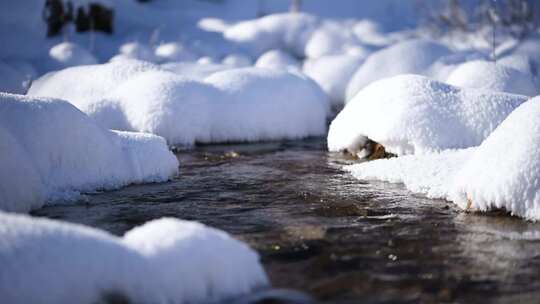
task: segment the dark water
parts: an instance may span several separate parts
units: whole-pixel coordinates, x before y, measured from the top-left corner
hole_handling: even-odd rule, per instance
[[[33,214],[99,227],[119,235],[135,226],[150,220],[166,216],[198,221],[222,229],[247,242],[259,252],[273,286],[277,288],[289,288],[305,292],[321,302],[359,303],[476,302],[515,303],[540,303],[540,225],[498,214],[480,215],[462,213],[448,202],[426,199],[412,194],[399,185],[375,182],[362,182],[341,171],[340,167],[348,161],[340,156],[327,153],[324,141],[320,139],[301,141],[244,145],[208,146],[177,153],[181,166],[181,175],[170,183],[132,186],[118,191],[91,195],[76,205],[47,207]]]

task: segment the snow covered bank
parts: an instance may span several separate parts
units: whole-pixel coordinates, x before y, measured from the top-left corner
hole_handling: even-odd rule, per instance
[[[420,154],[449,149],[465,148],[479,145],[513,110],[528,98],[524,96],[469,89],[460,89],[419,75],[402,75],[381,80],[373,83],[358,93],[346,106],[331,123],[328,136],[328,147],[330,151],[347,151],[353,154],[363,155],[363,146],[368,138],[383,145],[387,151],[398,155],[411,154]]]
[[[456,86],[468,88],[475,88],[492,91],[534,96],[538,94],[540,90],[536,86],[532,75],[524,73],[516,69],[492,62],[476,60],[464,63],[460,65],[448,76],[447,83]]]
[[[511,113],[489,136],[480,146],[462,150],[449,150],[434,154],[412,155],[385,160],[378,160],[345,167],[357,178],[365,180],[375,179],[404,184],[409,190],[426,195],[431,198],[441,198],[455,202],[461,209],[480,211],[487,211],[495,209],[503,209],[516,216],[535,221],[540,220],[540,124],[537,118],[540,113],[540,98],[536,97],[524,103]]]
[[[2,147],[0,155],[0,210],[24,212],[41,207],[45,202],[69,197],[80,192],[117,188],[131,183],[156,182],[168,180],[178,172],[178,160],[168,149],[164,140],[154,135],[109,131],[100,127],[90,118],[65,101],[45,98],[38,98],[0,93],[0,143]]]
[[[256,288],[268,285],[267,278],[256,253],[244,244],[232,238],[224,232],[197,223],[168,218],[152,221],[131,230],[122,239],[99,230],[79,225],[0,212],[0,263],[2,267],[0,274],[0,293],[5,303],[97,303],[113,301],[127,301],[131,303],[190,303],[221,300],[246,293]]]
[[[450,55],[451,51],[443,45],[435,42],[423,40],[410,40],[398,43],[371,54],[355,73],[348,85],[346,95],[346,101],[350,100],[363,88],[375,81],[381,79],[402,74],[419,74],[426,75],[431,65],[441,57]]]
[[[329,113],[329,102],[317,84],[300,73],[256,68],[233,69],[227,70],[223,66],[211,67],[206,71],[197,69],[207,65],[197,64],[197,68],[179,64],[167,65],[168,69],[185,74],[194,69],[200,76],[188,78],[161,69],[157,66],[139,61],[121,61],[108,64],[68,69],[47,75],[36,81],[29,91],[29,95],[65,98],[107,128],[122,130],[149,132],[165,137],[171,145],[191,146],[197,143],[290,139],[324,135],[326,131],[326,118]],[[199,80],[206,73],[211,75],[203,81]],[[78,82],[84,82],[86,86],[77,86]]]

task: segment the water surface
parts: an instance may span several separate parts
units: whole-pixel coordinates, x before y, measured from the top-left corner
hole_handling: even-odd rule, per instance
[[[320,302],[367,303],[458,302],[537,303],[540,298],[540,225],[499,214],[481,215],[463,213],[447,201],[427,199],[408,192],[403,186],[377,182],[358,181],[340,169],[342,165],[351,162],[341,156],[328,153],[323,139],[255,144],[204,146],[176,153],[181,165],[181,175],[169,183],[131,186],[117,191],[87,195],[85,200],[75,204],[46,207],[32,214],[98,227],[118,235],[147,221],[166,216],[198,221],[222,229],[247,242],[260,253],[266,270],[274,287],[295,289],[309,294]]]

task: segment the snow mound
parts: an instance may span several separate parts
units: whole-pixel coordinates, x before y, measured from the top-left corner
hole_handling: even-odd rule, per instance
[[[317,26],[319,22],[317,18],[308,14],[300,13],[285,13],[270,15],[256,19],[243,21],[231,26],[225,30],[224,37],[228,40],[237,43],[246,49],[254,58],[258,58],[261,54],[272,49],[282,49],[299,57],[303,57],[305,46],[310,36]]]
[[[92,108],[97,101],[101,100],[112,91],[125,81],[143,72],[151,70],[159,70],[159,66],[146,62],[131,59],[98,65],[72,67],[56,72],[52,72],[45,75],[33,82],[28,92],[29,96],[44,96],[57,98],[67,100],[81,110],[89,115],[93,113]]]
[[[394,76],[401,74],[424,74],[436,60],[444,56],[450,55],[451,51],[443,45],[434,42],[423,40],[408,40],[391,46],[373,53],[366,60],[355,73],[348,85],[346,95],[346,101],[351,100],[355,94],[372,82],[384,78]]]
[[[252,65],[252,61],[251,58],[245,55],[241,54],[230,54],[226,56],[222,59],[222,64],[225,65],[232,67],[237,68],[247,67]]]
[[[482,144],[468,162],[464,164],[463,168],[456,176],[455,192],[451,198],[461,207],[484,211],[492,209],[503,208],[515,215],[533,220],[540,220],[540,124],[538,120],[540,113],[540,98],[536,97],[525,103],[512,112],[500,125]]]
[[[190,303],[224,299],[231,296],[237,296],[268,284],[266,276],[258,260],[257,254],[244,244],[233,239],[224,232],[195,223],[173,219],[155,220],[128,232],[124,238],[119,238],[103,231],[79,225],[0,212],[0,262],[3,266],[0,278],[0,292],[7,303],[86,303],[120,302],[141,303]]]
[[[130,230],[125,236],[122,243],[138,251],[151,262],[151,266],[164,281],[163,288],[171,292],[170,298],[184,298],[196,303],[206,301],[232,297],[239,294],[246,294],[256,286],[263,286],[268,284],[264,270],[260,264],[258,255],[245,244],[233,239],[225,232],[205,226],[196,222],[181,221],[171,218],[156,220]],[[182,284],[178,284],[182,278],[186,278]]]
[[[168,149],[163,139],[149,134],[119,133],[102,129],[90,118],[65,101],[0,93],[0,142],[3,147],[0,157],[0,179],[2,183],[0,197],[0,210],[26,212],[40,207],[46,202],[65,198],[80,192],[117,188],[132,183],[167,181],[178,172],[178,160]]]
[[[170,42],[168,43],[164,43],[159,45],[155,50],[155,56],[159,62],[174,62],[197,61],[197,56],[179,43]]]
[[[476,60],[464,63],[458,66],[449,76],[446,82],[451,85],[468,88],[476,88],[486,90],[533,96],[537,95],[539,91],[535,86],[532,75],[524,73],[512,68],[499,64],[493,62]]]
[[[49,56],[55,66],[59,68],[64,68],[74,66],[86,65],[90,65],[97,64],[97,60],[89,51],[78,45],[73,43],[67,42],[62,42],[52,47],[49,51]]]
[[[299,73],[255,68],[245,68],[216,73],[204,80],[224,92],[223,101],[214,103],[213,112],[213,122],[211,132],[212,142],[240,141],[253,141],[304,138],[310,136],[319,136],[326,133],[326,118],[329,114],[329,102],[324,93],[316,83]]]
[[[116,58],[141,60],[146,61],[153,62],[158,61],[151,47],[145,44],[137,42],[129,42],[120,46],[118,55],[121,57]],[[113,57],[110,61],[115,61]]]
[[[304,63],[303,72],[317,82],[329,97],[334,107],[339,107],[343,106],[345,99],[345,93],[347,84],[357,69],[363,63],[363,56],[355,55],[333,55],[329,56],[324,56],[316,59],[306,60]]]
[[[281,50],[271,50],[266,52],[259,57],[255,64],[255,66],[260,68],[277,69],[285,70],[290,69],[295,69],[299,68],[300,64],[299,60],[294,57],[288,53]]]
[[[330,151],[347,151],[351,153],[361,155],[363,145],[368,138],[383,145],[387,151],[398,155],[411,154],[420,154],[450,149],[465,148],[479,145],[513,110],[527,99],[525,96],[491,92],[471,89],[461,89],[418,75],[400,75],[375,82],[358,93],[346,106],[331,123],[328,136],[328,147]]]

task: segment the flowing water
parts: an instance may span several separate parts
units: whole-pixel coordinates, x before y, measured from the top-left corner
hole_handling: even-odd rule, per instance
[[[117,191],[87,195],[84,200],[75,204],[46,207],[32,214],[98,227],[118,235],[144,222],[166,216],[198,221],[224,230],[249,244],[259,252],[273,286],[301,291],[319,302],[362,303],[456,302],[537,303],[540,298],[540,224],[531,223],[501,214],[480,215],[463,213],[446,201],[427,199],[408,192],[403,186],[377,182],[358,181],[339,169],[350,160],[328,153],[323,138],[309,140],[237,145],[211,145],[176,153],[181,165],[181,175],[169,183],[131,186]],[[295,293],[286,292],[277,298],[293,300]],[[271,296],[259,303],[276,303]]]

